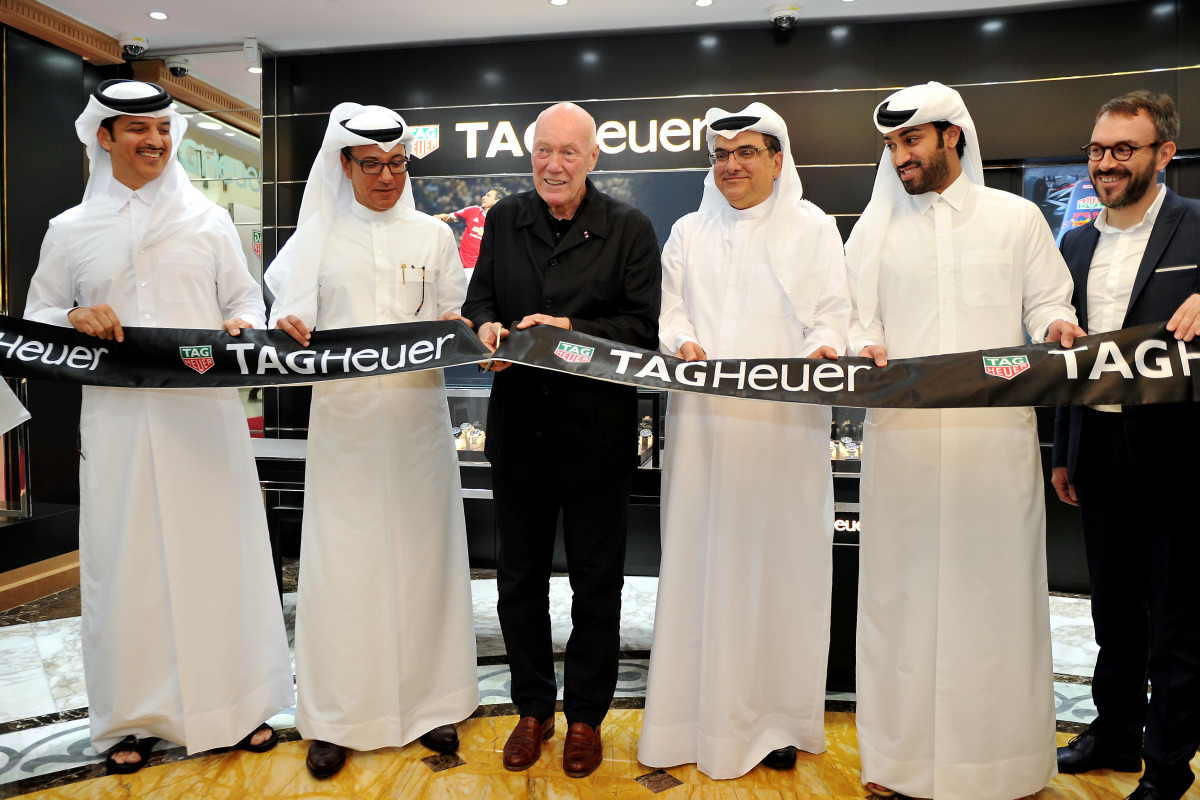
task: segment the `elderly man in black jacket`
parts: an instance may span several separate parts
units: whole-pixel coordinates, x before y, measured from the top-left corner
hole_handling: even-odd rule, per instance
[[[504,765],[510,770],[525,770],[539,758],[542,740],[553,736],[556,689],[548,605],[548,589],[557,516],[562,512],[565,547],[573,593],[571,633],[565,659],[564,709],[568,722],[563,768],[572,778],[588,775],[601,763],[600,727],[615,692],[619,655],[619,625],[628,506],[636,449],[636,389],[524,366],[495,363],[496,375],[488,409],[486,454],[492,465],[495,512],[499,535],[498,610],[512,673],[512,696],[522,717],[504,747]],[[535,189],[503,199],[491,208],[464,310],[484,344],[493,350],[508,333],[506,326],[552,325],[648,349],[657,347],[661,257],[650,220],[638,210],[597,190],[587,176],[599,158],[595,120],[580,107],[564,102],[543,110],[535,126],[532,166]]]

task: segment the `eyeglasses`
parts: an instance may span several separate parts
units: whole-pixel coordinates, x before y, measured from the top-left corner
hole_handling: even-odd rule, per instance
[[[347,154],[348,159],[358,164],[364,175],[374,175],[381,174],[385,164],[392,175],[404,174],[407,168],[408,158],[394,159],[388,162],[383,162],[371,159],[361,160]]]
[[[739,164],[745,164],[749,163],[755,159],[759,151],[771,149],[767,147],[751,147],[747,146],[738,148],[731,152],[720,150],[710,153],[709,156],[710,163],[714,165],[727,163],[731,153]]]
[[[1146,145],[1134,146],[1123,142],[1112,146],[1103,146],[1096,144],[1085,145],[1081,149],[1090,161],[1101,161],[1104,157],[1106,151],[1110,151],[1114,159],[1120,162],[1128,161],[1136,151],[1147,148],[1153,148],[1159,146],[1163,142],[1154,142]]]

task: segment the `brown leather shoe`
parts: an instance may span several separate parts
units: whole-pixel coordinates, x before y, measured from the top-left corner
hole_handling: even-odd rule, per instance
[[[306,760],[306,765],[313,777],[319,779],[330,778],[340,770],[346,761],[346,749],[339,745],[320,740],[312,740],[310,744]]]
[[[589,775],[601,764],[603,753],[599,727],[593,728],[585,723],[571,723],[567,732],[563,758],[563,768],[568,776],[577,778]]]
[[[506,769],[512,771],[521,771],[527,769],[539,759],[541,750],[541,741],[551,738],[554,728],[554,718],[552,714],[546,721],[540,721],[534,716],[521,717],[505,744],[503,752],[503,762]]]

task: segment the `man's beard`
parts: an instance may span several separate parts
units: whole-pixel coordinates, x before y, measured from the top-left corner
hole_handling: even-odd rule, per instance
[[[909,181],[901,181],[906,192],[911,195],[917,195],[943,188],[949,182],[950,172],[945,148],[941,141],[941,134],[939,131],[939,146],[926,162],[911,160],[896,168],[898,176],[901,169],[916,165],[920,168],[919,176]]]
[[[1109,208],[1120,209],[1134,205],[1141,201],[1150,187],[1156,180],[1157,171],[1151,163],[1147,168],[1138,172],[1133,172],[1123,165],[1115,169],[1103,171],[1096,169],[1090,169],[1090,177],[1098,197],[1103,205]],[[1101,190],[1102,185],[1099,179],[1107,175],[1120,175],[1122,170],[1129,175],[1128,181],[1123,191],[1114,195],[1110,193],[1107,200]]]

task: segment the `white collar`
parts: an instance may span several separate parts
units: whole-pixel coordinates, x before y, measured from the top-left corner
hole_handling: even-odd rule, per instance
[[[1153,226],[1165,198],[1166,190],[1165,184],[1158,184],[1158,192],[1154,201],[1147,210],[1142,220],[1136,224],[1124,229],[1114,227],[1108,223],[1108,207],[1104,208],[1096,218],[1094,224],[1097,230],[1105,234],[1118,234],[1132,232],[1146,225]]]

